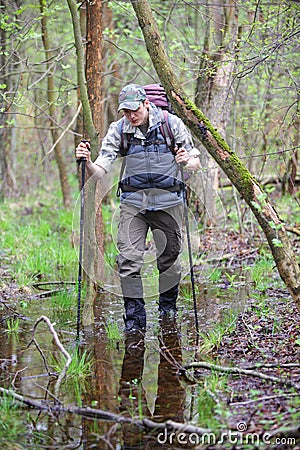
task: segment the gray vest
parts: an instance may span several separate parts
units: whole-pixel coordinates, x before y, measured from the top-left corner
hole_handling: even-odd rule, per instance
[[[128,140],[128,149],[126,159],[126,167],[120,185],[122,192],[120,201],[129,203],[143,210],[148,209],[153,210],[160,209],[164,209],[175,206],[182,202],[182,183],[180,179],[180,173],[173,154],[167,146],[164,138],[160,130],[159,123],[158,125],[148,132],[144,139],[139,139],[132,135]]]

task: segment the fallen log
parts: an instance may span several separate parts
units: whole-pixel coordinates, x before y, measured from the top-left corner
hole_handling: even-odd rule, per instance
[[[0,387],[0,391],[1,393],[12,397],[19,402],[29,407],[54,414],[66,414],[64,413],[75,414],[87,418],[92,418],[97,420],[110,421],[121,423],[133,424],[142,428],[146,428],[150,430],[166,430],[170,431],[174,430],[180,432],[184,432],[188,434],[196,433],[200,436],[204,434],[212,433],[212,430],[184,423],[180,423],[169,420],[165,422],[156,422],[148,418],[138,419],[127,417],[123,415],[88,407],[81,407],[70,405],[65,406],[60,403],[57,404],[44,401],[40,402],[23,396],[11,390]]]

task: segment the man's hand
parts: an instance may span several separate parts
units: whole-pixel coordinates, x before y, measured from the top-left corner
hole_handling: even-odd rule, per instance
[[[89,142],[85,142],[81,141],[79,145],[77,146],[76,151],[76,159],[81,160],[79,159],[85,158],[86,161],[90,161],[90,146]]]
[[[182,147],[175,147],[176,154],[175,157],[177,164],[182,164],[185,166],[185,170],[192,171],[196,171],[200,169],[200,160],[198,156],[192,156],[190,157],[188,152]]]
[[[175,147],[175,149],[174,149],[176,153],[175,158],[177,164],[182,164],[186,165],[188,163],[189,159],[189,155],[186,149],[182,147]]]

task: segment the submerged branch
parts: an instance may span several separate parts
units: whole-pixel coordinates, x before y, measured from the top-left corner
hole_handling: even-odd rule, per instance
[[[76,282],[72,281],[45,281],[43,282],[39,282],[33,283],[29,286],[31,286],[38,289],[43,289],[42,285],[43,286],[54,285],[54,286],[59,285],[64,285],[62,286],[69,285],[76,285]]]
[[[30,407],[40,410],[58,414],[64,413],[76,414],[84,417],[107,421],[113,421],[119,423],[135,424],[140,427],[155,430],[172,430],[190,433],[196,433],[200,435],[210,433],[211,430],[187,424],[175,422],[171,420],[164,422],[156,422],[146,418],[140,419],[136,419],[119,414],[114,413],[88,407],[67,406],[51,404],[45,401],[41,402],[27,398],[11,390],[8,390],[0,387],[0,392],[3,394],[12,396],[16,400]]]
[[[45,290],[41,290],[43,291],[35,294],[33,294],[37,297],[42,298],[46,298],[51,297],[57,295],[62,292],[64,291],[64,287],[63,287],[59,289]]]
[[[75,282],[71,281],[44,281],[46,282],[42,282],[32,283],[30,286],[42,292],[36,293],[35,294],[36,297],[49,297],[55,295],[57,295],[62,292],[65,291],[67,286],[75,286],[76,284]],[[49,286],[61,286],[56,288],[49,290]]]

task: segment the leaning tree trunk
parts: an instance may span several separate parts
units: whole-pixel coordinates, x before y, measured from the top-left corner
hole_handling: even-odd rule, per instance
[[[142,31],[147,49],[160,80],[170,98],[175,111],[200,141],[225,173],[252,210],[264,232],[274,258],[279,274],[289,290],[300,312],[300,269],[286,232],[285,226],[256,180],[229,146],[212,125],[207,117],[189,99],[179,84],[165,51],[160,37],[158,28],[147,0],[131,0]]]

